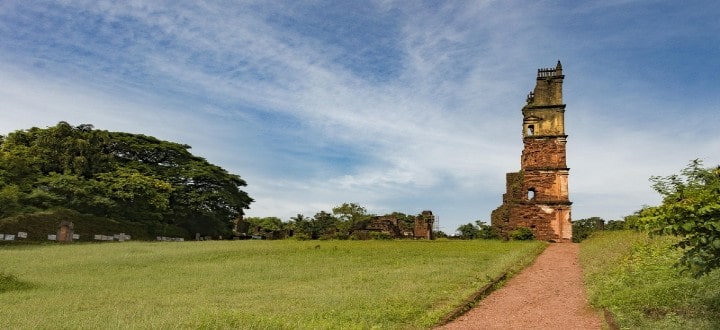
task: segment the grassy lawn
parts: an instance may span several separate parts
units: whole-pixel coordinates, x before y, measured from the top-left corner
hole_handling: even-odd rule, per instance
[[[546,245],[541,242],[450,241],[286,241],[224,241],[169,243],[146,242],[0,247],[0,321],[3,328],[89,328],[205,328],[310,329],[428,328],[492,278],[509,269],[518,269],[530,262]]]
[[[720,271],[716,270],[708,276],[696,279],[672,266],[679,259],[681,252],[671,247],[674,241],[671,237],[648,238],[648,234],[630,231],[610,231],[596,233],[581,244],[580,260],[583,267],[590,301],[596,308],[608,308],[615,316],[622,329],[720,329]]]

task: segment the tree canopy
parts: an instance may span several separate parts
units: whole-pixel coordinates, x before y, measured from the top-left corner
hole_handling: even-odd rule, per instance
[[[463,239],[495,239],[500,238],[499,234],[495,228],[481,220],[476,220],[475,224],[471,223],[464,224],[459,226],[456,230],[458,238]]]
[[[241,188],[247,184],[242,178],[189,153],[190,146],[161,140],[146,135],[98,130],[87,124],[73,126],[63,121],[55,126],[43,129],[34,128],[12,132],[5,137],[0,136],[0,205],[0,218],[56,208],[65,208],[84,213],[115,219],[142,223],[151,228],[169,224],[184,228],[191,233],[199,232],[205,235],[229,234],[234,220],[241,216],[253,201]]]

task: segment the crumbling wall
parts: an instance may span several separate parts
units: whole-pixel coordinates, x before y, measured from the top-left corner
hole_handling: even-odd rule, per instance
[[[571,238],[572,231],[571,227],[569,206],[546,204],[529,203],[518,203],[511,208],[506,233],[518,227],[526,227],[531,229],[536,239],[551,241],[566,241]]]
[[[364,231],[371,232],[383,232],[389,234],[395,238],[411,238],[434,239],[432,228],[435,220],[435,218],[431,211],[427,210],[414,217],[413,228],[406,228],[405,224],[392,215],[378,216],[372,218],[364,229]]]
[[[526,138],[525,144],[521,159],[521,167],[525,169],[534,168],[566,168],[566,143],[565,139],[551,138]]]
[[[415,218],[414,235],[415,238],[434,239],[432,229],[434,222],[435,218],[431,211],[426,210],[419,215]]]
[[[513,205],[523,198],[523,189],[524,173],[522,171],[516,172],[506,173],[506,191],[503,195],[503,204],[491,212],[491,225],[495,227],[503,237],[507,239],[508,233],[511,229],[512,225],[510,221],[511,216],[510,213]]]
[[[366,228],[366,230],[370,231],[374,231],[385,232],[395,237],[401,237],[403,230],[402,225],[395,216],[388,215],[386,216],[378,216],[371,219]]]

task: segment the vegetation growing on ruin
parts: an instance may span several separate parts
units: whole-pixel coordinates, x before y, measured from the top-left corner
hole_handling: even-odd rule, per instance
[[[0,306],[13,306],[0,309],[0,317],[5,328],[197,328],[290,329],[429,328],[493,278],[508,270],[517,270],[530,263],[545,246],[543,242],[507,242],[478,240],[398,241],[299,241],[291,240],[269,241],[252,240],[248,241],[216,241],[173,243],[132,242],[109,244],[38,245],[0,248],[0,264],[9,283],[28,283],[28,289],[0,292]]]

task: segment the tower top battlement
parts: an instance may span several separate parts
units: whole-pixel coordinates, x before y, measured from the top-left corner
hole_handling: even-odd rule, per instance
[[[559,60],[555,68],[542,68],[538,69],[536,85],[533,91],[527,96],[527,106],[534,106],[562,105],[562,86],[564,78],[562,65]]]
[[[538,70],[537,77],[539,78],[552,77],[556,77],[563,76],[562,69],[562,65],[559,59],[555,68],[539,68]]]

